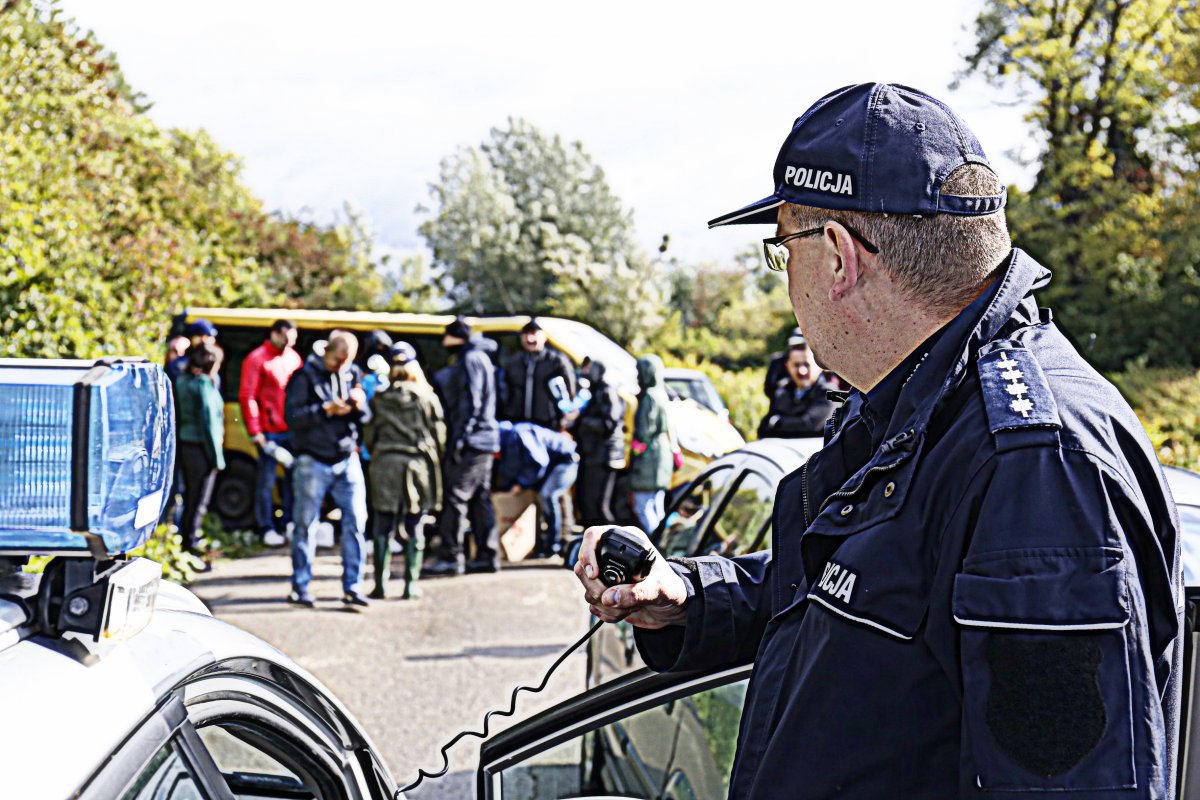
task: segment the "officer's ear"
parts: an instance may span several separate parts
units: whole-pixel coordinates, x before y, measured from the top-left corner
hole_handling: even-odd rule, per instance
[[[828,270],[829,290],[829,299],[835,302],[843,299],[858,285],[861,277],[862,267],[856,242],[844,226],[834,220],[825,223],[823,240],[825,256],[823,260],[823,267]]]

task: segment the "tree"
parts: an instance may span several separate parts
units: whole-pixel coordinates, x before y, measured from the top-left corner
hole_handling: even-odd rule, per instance
[[[1159,363],[1198,363],[1195,261],[1196,224],[1185,211],[1196,194],[1196,128],[1181,124],[1197,112],[1197,54],[1200,13],[1194,0],[988,0],[976,22],[976,48],[967,58],[967,72],[981,73],[998,86],[1013,89],[1034,104],[1028,118],[1044,143],[1034,187],[1027,193],[1010,190],[1009,219],[1016,243],[1050,266],[1057,275],[1046,296],[1068,331],[1080,339],[1097,334],[1092,359],[1111,369],[1137,357]]]
[[[241,163],[204,133],[160,129],[145,115],[146,103],[126,82],[114,56],[51,6],[20,0],[5,0],[0,7],[0,266],[0,355],[93,357],[105,353],[154,353],[174,313],[188,305],[300,305],[311,303],[345,308],[370,304],[383,287],[371,263],[369,241],[355,217],[329,228],[273,217],[241,182]]]
[[[440,272],[447,296],[457,310],[479,313],[559,314],[585,320],[627,344],[635,343],[662,323],[654,264],[635,248],[632,217],[608,186],[603,171],[577,142],[570,143],[544,133],[525,120],[510,118],[504,128],[493,128],[482,145],[462,148],[441,161],[439,180],[430,187],[435,208],[419,230],[433,252],[433,265]]]

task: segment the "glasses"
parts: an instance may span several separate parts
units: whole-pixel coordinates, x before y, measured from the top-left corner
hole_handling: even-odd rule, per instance
[[[771,271],[785,271],[790,253],[784,245],[790,240],[822,234],[825,229],[825,222],[821,226],[789,234],[763,239],[763,252],[766,265]],[[859,242],[868,253],[875,254],[879,253],[879,248],[870,242],[854,229],[844,223],[839,222],[855,240]]]

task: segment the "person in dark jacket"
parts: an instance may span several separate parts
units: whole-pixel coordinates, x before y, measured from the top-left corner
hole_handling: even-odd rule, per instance
[[[576,376],[570,360],[563,354],[546,346],[546,333],[536,318],[532,318],[521,330],[522,351],[509,358],[504,367],[505,399],[501,416],[513,422],[527,421],[556,430],[561,430],[565,414],[559,404],[560,400],[568,401],[576,395]]]
[[[833,415],[834,405],[827,392],[837,389],[823,374],[806,343],[802,342],[790,347],[786,355],[785,366],[786,377],[779,381],[772,396],[770,408],[758,427],[758,438],[778,437],[787,438],[823,436],[826,421]]]
[[[288,602],[311,607],[315,603],[308,590],[315,551],[315,531],[326,494],[331,495],[341,514],[343,574],[343,603],[352,609],[369,605],[358,586],[362,572],[366,515],[366,486],[358,451],[360,428],[371,417],[359,373],[353,362],[358,340],[346,331],[333,331],[321,352],[314,351],[301,370],[293,375],[286,388],[286,422],[291,433],[296,459],[293,469],[294,525],[292,547],[293,577]]]
[[[616,388],[606,382],[606,368],[602,361],[589,360],[585,373],[591,398],[579,413],[571,428],[576,440],[580,457],[579,476],[575,491],[575,498],[580,510],[581,521],[584,526],[616,524],[612,508],[612,499],[618,472],[625,468],[625,448],[624,433],[625,405]]]
[[[806,340],[800,328],[796,327],[791,331],[786,342],[786,349],[782,352],[771,353],[764,382],[764,393],[769,400],[773,399],[780,381],[788,376],[786,364],[790,350],[796,346],[802,345],[807,346]]]
[[[601,620],[629,619],[642,657],[655,670],[703,670],[753,660],[729,787],[729,797],[977,798],[1015,797],[1164,800],[1175,797],[1183,643],[1179,519],[1147,432],[1118,391],[1083,359],[1036,300],[1051,273],[1012,245],[1004,218],[1005,190],[966,124],[942,103],[907,86],[865,83],[831,92],[797,120],[777,159],[774,195],[709,223],[771,223],[777,235],[763,241],[767,266],[786,270],[794,311],[818,360],[855,386],[827,445],[777,487],[770,550],[733,558],[712,555],[681,562],[656,562],[645,582],[608,589],[596,579],[595,530],[586,531],[578,568],[586,597]]]
[[[424,518],[440,510],[442,495],[441,453],[446,437],[442,406],[416,360],[415,348],[402,341],[389,350],[391,369],[387,384],[380,383],[370,405],[372,416],[364,429],[364,444],[372,454],[370,492],[374,516],[373,521],[375,586],[370,596],[374,599],[384,599],[389,575],[391,541],[401,526],[405,537],[404,599],[415,599],[421,595],[417,584],[425,545]]]
[[[469,518],[476,545],[475,558],[469,566],[472,571],[494,572],[499,570],[499,535],[495,528],[490,492],[494,455],[499,449],[499,436],[496,417],[494,366],[488,352],[495,352],[495,343],[472,334],[470,326],[460,316],[446,327],[442,345],[457,358],[445,390],[447,431],[446,453],[444,458],[446,487],[444,508],[439,524],[444,552],[444,558],[425,567],[423,573],[429,575],[461,575],[468,570],[464,548],[464,540]]]
[[[560,555],[563,524],[562,498],[575,482],[578,474],[578,456],[575,442],[564,434],[528,422],[514,423],[502,421],[499,425],[501,447],[497,470],[497,484],[500,491],[534,490],[538,492],[543,517],[547,524],[545,538],[539,541],[532,555],[536,559]]]
[[[184,500],[180,531],[183,547],[192,554],[203,557],[204,553],[197,547],[197,534],[210,501],[218,472],[226,467],[223,454],[224,428],[223,402],[211,375],[218,358],[215,346],[203,342],[188,351],[188,369],[175,381],[175,398],[177,413],[178,458],[184,475]]]

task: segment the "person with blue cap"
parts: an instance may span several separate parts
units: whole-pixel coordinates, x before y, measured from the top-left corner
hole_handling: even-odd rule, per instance
[[[1183,641],[1178,517],[1151,444],[1138,419],[1113,386],[1085,362],[1036,299],[1051,273],[1011,244],[1004,217],[1005,191],[968,126],[943,103],[913,88],[865,83],[828,93],[796,120],[776,160],[770,196],[711,221],[710,225],[759,223],[777,226],[762,248],[767,267],[787,273],[791,305],[816,359],[854,387],[827,433],[826,446],[778,486],[770,550],[734,558],[659,559],[644,582],[608,588],[599,581],[594,547],[603,529],[587,530],[576,570],[592,612],[605,621],[631,621],[642,658],[657,670],[707,669],[754,660],[730,782],[729,797],[966,798],[983,797],[1174,798]]]

